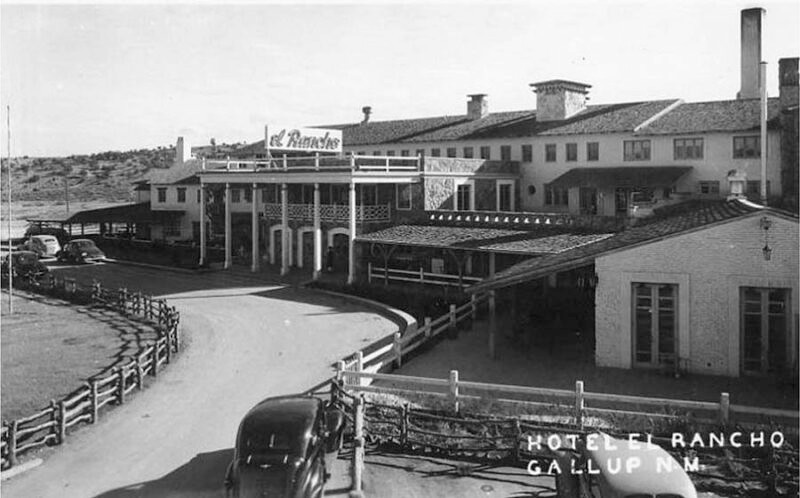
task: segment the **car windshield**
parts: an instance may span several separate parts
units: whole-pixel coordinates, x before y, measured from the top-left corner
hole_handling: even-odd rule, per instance
[[[88,249],[93,249],[96,247],[94,243],[92,241],[88,240],[84,240],[82,241],[75,241],[74,243],[76,247],[83,250]]]

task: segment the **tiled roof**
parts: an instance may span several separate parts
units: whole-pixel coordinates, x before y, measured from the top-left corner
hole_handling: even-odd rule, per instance
[[[369,122],[364,124],[334,125],[329,128],[341,129],[343,133],[343,142],[344,146],[373,145],[405,141],[411,137],[444,128],[452,127],[467,120],[467,116],[445,116],[415,119]]]
[[[404,141],[413,142],[431,142],[460,140],[472,138],[477,134],[484,133],[500,125],[506,125],[524,119],[532,119],[535,115],[535,111],[531,110],[520,111],[489,113],[485,117],[473,120],[469,120],[464,116],[462,122],[446,127],[409,137]]]
[[[629,132],[668,107],[676,103],[678,99],[607,105],[601,106],[587,106],[587,109],[554,127],[550,127],[537,134],[544,135],[602,134],[604,133]]]
[[[639,130],[639,134],[670,134],[756,130],[760,125],[760,101],[755,98],[745,100],[735,100],[689,103],[683,103]],[[779,98],[769,98],[768,103],[768,120],[775,120],[780,114]]]
[[[553,272],[591,264],[596,257],[633,246],[657,240],[720,222],[733,219],[763,210],[762,206],[734,200],[735,201],[696,201],[668,207],[659,211],[656,217],[642,221],[639,225],[598,241],[580,246],[570,250],[521,262],[471,287],[469,292],[478,292],[494,288],[498,288],[541,277]]]
[[[445,248],[526,254],[531,255],[554,254],[610,237],[611,234],[568,233],[563,230],[551,228],[535,231],[485,228],[415,225],[400,225],[356,237],[358,241]]]

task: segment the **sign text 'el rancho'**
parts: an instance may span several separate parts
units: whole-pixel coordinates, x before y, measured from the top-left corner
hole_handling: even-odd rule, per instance
[[[342,152],[342,134],[341,130],[310,128],[303,128],[287,126],[266,125],[266,143],[268,149],[311,152]]]

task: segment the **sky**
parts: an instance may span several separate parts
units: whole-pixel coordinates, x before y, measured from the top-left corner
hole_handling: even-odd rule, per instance
[[[6,124],[10,113],[12,156],[57,156],[169,145],[182,135],[192,145],[260,140],[266,124],[305,126],[359,122],[363,105],[372,106],[372,121],[465,114],[467,94],[488,93],[489,111],[534,109],[535,97],[528,84],[549,79],[567,79],[591,84],[590,102],[596,104],[674,98],[690,101],[734,99],[740,84],[740,9],[765,7],[762,58],[768,62],[768,93],[777,96],[777,59],[800,56],[800,1],[741,2],[736,0],[610,1],[547,1],[483,2],[271,3],[252,1],[235,5],[192,3],[15,4],[4,1],[0,6],[0,100],[2,104],[2,157],[7,156]]]

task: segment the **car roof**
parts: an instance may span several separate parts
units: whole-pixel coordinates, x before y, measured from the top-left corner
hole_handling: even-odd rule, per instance
[[[293,395],[269,398],[260,402],[249,411],[242,420],[237,438],[237,446],[243,433],[254,431],[265,433],[273,432],[278,433],[286,433],[292,442],[292,452],[298,454],[304,453],[308,436],[321,407],[322,401],[314,397]]]
[[[602,434],[595,434],[595,447],[591,450],[587,448],[583,451],[594,461],[594,468],[601,470],[602,478],[611,489],[623,496],[639,494],[679,494],[685,497],[696,497],[696,492],[694,486],[681,464],[662,448],[656,445],[648,445],[643,441],[637,441],[631,445],[628,439],[620,439]],[[625,462],[632,458],[638,458],[641,466],[627,473],[625,469]],[[611,474],[609,467],[615,468],[622,463],[621,471]]]
[[[39,234],[35,235],[31,235],[32,240],[33,239],[48,240],[57,240],[57,239],[54,235],[44,234]]]

